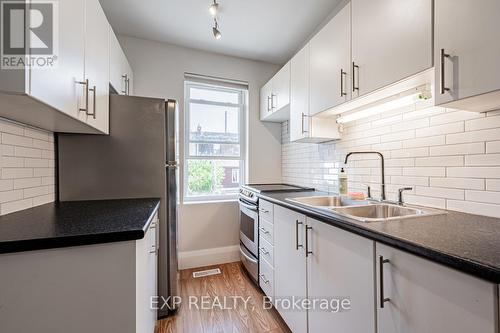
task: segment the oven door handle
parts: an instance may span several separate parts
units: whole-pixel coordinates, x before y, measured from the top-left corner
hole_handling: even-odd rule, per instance
[[[240,253],[249,261],[255,264],[257,264],[257,260],[253,258],[252,258],[246,253],[245,252],[241,247],[240,245]]]
[[[255,211],[257,211],[257,206],[250,205],[243,202],[244,201],[239,200],[239,204],[248,209]]]

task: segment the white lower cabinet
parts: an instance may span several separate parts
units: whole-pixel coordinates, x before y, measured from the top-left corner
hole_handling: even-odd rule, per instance
[[[423,333],[432,332],[469,333],[473,332],[490,333],[498,332],[498,314],[496,308],[498,300],[496,285],[487,282],[393,248],[377,243],[376,247],[377,273],[377,311],[378,333]]]
[[[158,218],[154,217],[151,225],[143,239],[12,253],[0,254],[0,332],[79,333],[99,332],[116,333],[154,333],[157,315],[151,304],[151,297],[157,295],[156,285]]]
[[[375,317],[374,300],[375,296],[373,260],[374,252],[374,242],[370,240],[332,226],[322,222],[307,218],[308,234],[308,248],[310,252],[307,258],[307,295],[310,301],[335,300],[329,311],[313,308],[308,311],[309,332],[320,333],[325,332],[375,333]],[[340,305],[344,302],[344,306]]]
[[[293,333],[314,333],[331,332],[360,333],[468,333],[472,332],[498,333],[499,312],[498,285],[487,282],[430,261],[373,241],[274,204],[274,305]],[[286,307],[295,299],[308,300],[310,305],[306,308],[293,308]],[[318,304],[324,300],[332,301],[328,310],[311,304]]]
[[[276,308],[293,333],[303,333],[307,332],[307,312],[299,309],[294,309],[286,308],[286,304],[294,298],[306,299],[306,266],[304,240],[304,234],[305,216],[280,206],[274,205],[274,224],[275,244],[274,248],[275,304]]]

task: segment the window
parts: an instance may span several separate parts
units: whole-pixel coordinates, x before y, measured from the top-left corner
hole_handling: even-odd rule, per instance
[[[213,200],[235,198],[238,192],[244,165],[244,126],[247,90],[243,88],[227,87],[229,86],[186,81],[185,88],[186,99],[185,108],[185,138],[184,197],[185,201],[202,200]]]

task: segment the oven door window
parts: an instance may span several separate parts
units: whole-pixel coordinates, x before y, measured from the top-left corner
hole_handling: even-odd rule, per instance
[[[241,209],[240,212],[240,230],[250,241],[254,242],[255,240],[255,223],[257,223],[257,221],[253,218],[244,213]]]

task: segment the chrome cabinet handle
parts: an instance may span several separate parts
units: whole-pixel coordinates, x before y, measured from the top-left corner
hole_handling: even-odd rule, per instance
[[[127,83],[128,76],[129,75],[126,74],[122,75],[123,80],[124,78],[124,85],[125,83],[124,90],[122,90],[123,95],[124,94],[127,94],[127,87],[128,81]]]
[[[306,258],[311,254],[313,254],[313,251],[309,251],[308,231],[314,229],[310,226],[306,225],[305,232],[305,236]]]
[[[269,211],[265,209],[261,208],[258,210],[263,213],[269,213]]]
[[[359,84],[357,87],[356,83],[356,79],[355,81],[356,75],[356,69],[357,71],[359,76],[359,66],[354,63],[356,62],[352,62],[352,92],[359,91]]]
[[[267,98],[267,110],[268,112],[272,110],[271,109],[270,102],[271,98],[269,95]]]
[[[265,255],[268,255],[269,254],[269,250],[268,252],[264,247],[260,247],[261,252]]]
[[[389,263],[390,263],[390,259],[384,259],[384,257],[383,256],[379,256],[379,275],[380,273],[379,279],[380,287],[379,285],[380,293],[380,308],[384,308],[384,303],[390,301],[390,298],[385,298],[384,293],[384,273],[383,275],[384,264]]]
[[[275,109],[274,102],[274,97],[277,97],[277,95],[273,94],[271,94],[271,110]]]
[[[268,284],[269,282],[268,278],[267,280],[264,274],[259,274],[259,275],[265,284]]]
[[[270,234],[270,232],[264,228],[262,227],[261,226],[260,231],[264,234]]]
[[[450,88],[447,88],[445,85],[445,58],[449,58],[451,56],[448,54],[446,54],[444,49],[441,49],[440,54],[440,67],[441,65],[440,71],[441,69],[440,76],[440,94],[445,94],[445,92],[450,90]]]
[[[307,133],[308,133],[308,130],[305,130],[304,127],[305,122],[304,119],[309,116],[303,113],[301,115],[301,130],[302,134]]]
[[[300,250],[298,249],[303,247],[303,245],[301,244],[299,244],[298,235],[299,229],[299,225],[303,225],[303,222],[300,222],[297,218],[295,227],[296,235],[295,233],[296,245],[296,250]]]
[[[127,95],[130,95],[130,78],[127,78],[127,82],[126,80],[127,86]]]
[[[90,80],[86,79],[83,81],[78,81],[75,83],[80,84],[81,84],[85,86],[85,107],[83,108],[79,108],[79,112],[80,111],[88,112],[88,108],[89,90],[89,81]]]
[[[156,221],[155,223],[154,221],[152,224],[151,222],[150,229],[156,229],[157,225]]]
[[[340,69],[340,97],[343,97],[347,95],[347,94],[344,90],[344,78],[347,74],[348,73],[342,70],[344,69]]]
[[[92,88],[88,90],[93,92],[93,112],[91,113],[88,112],[88,110],[87,108],[86,114],[90,116],[93,116],[93,119],[96,119],[96,97],[97,99],[96,91],[96,87],[94,84],[93,88]]]
[[[153,244],[152,248],[153,249],[148,252],[151,254],[156,253],[156,248]]]

